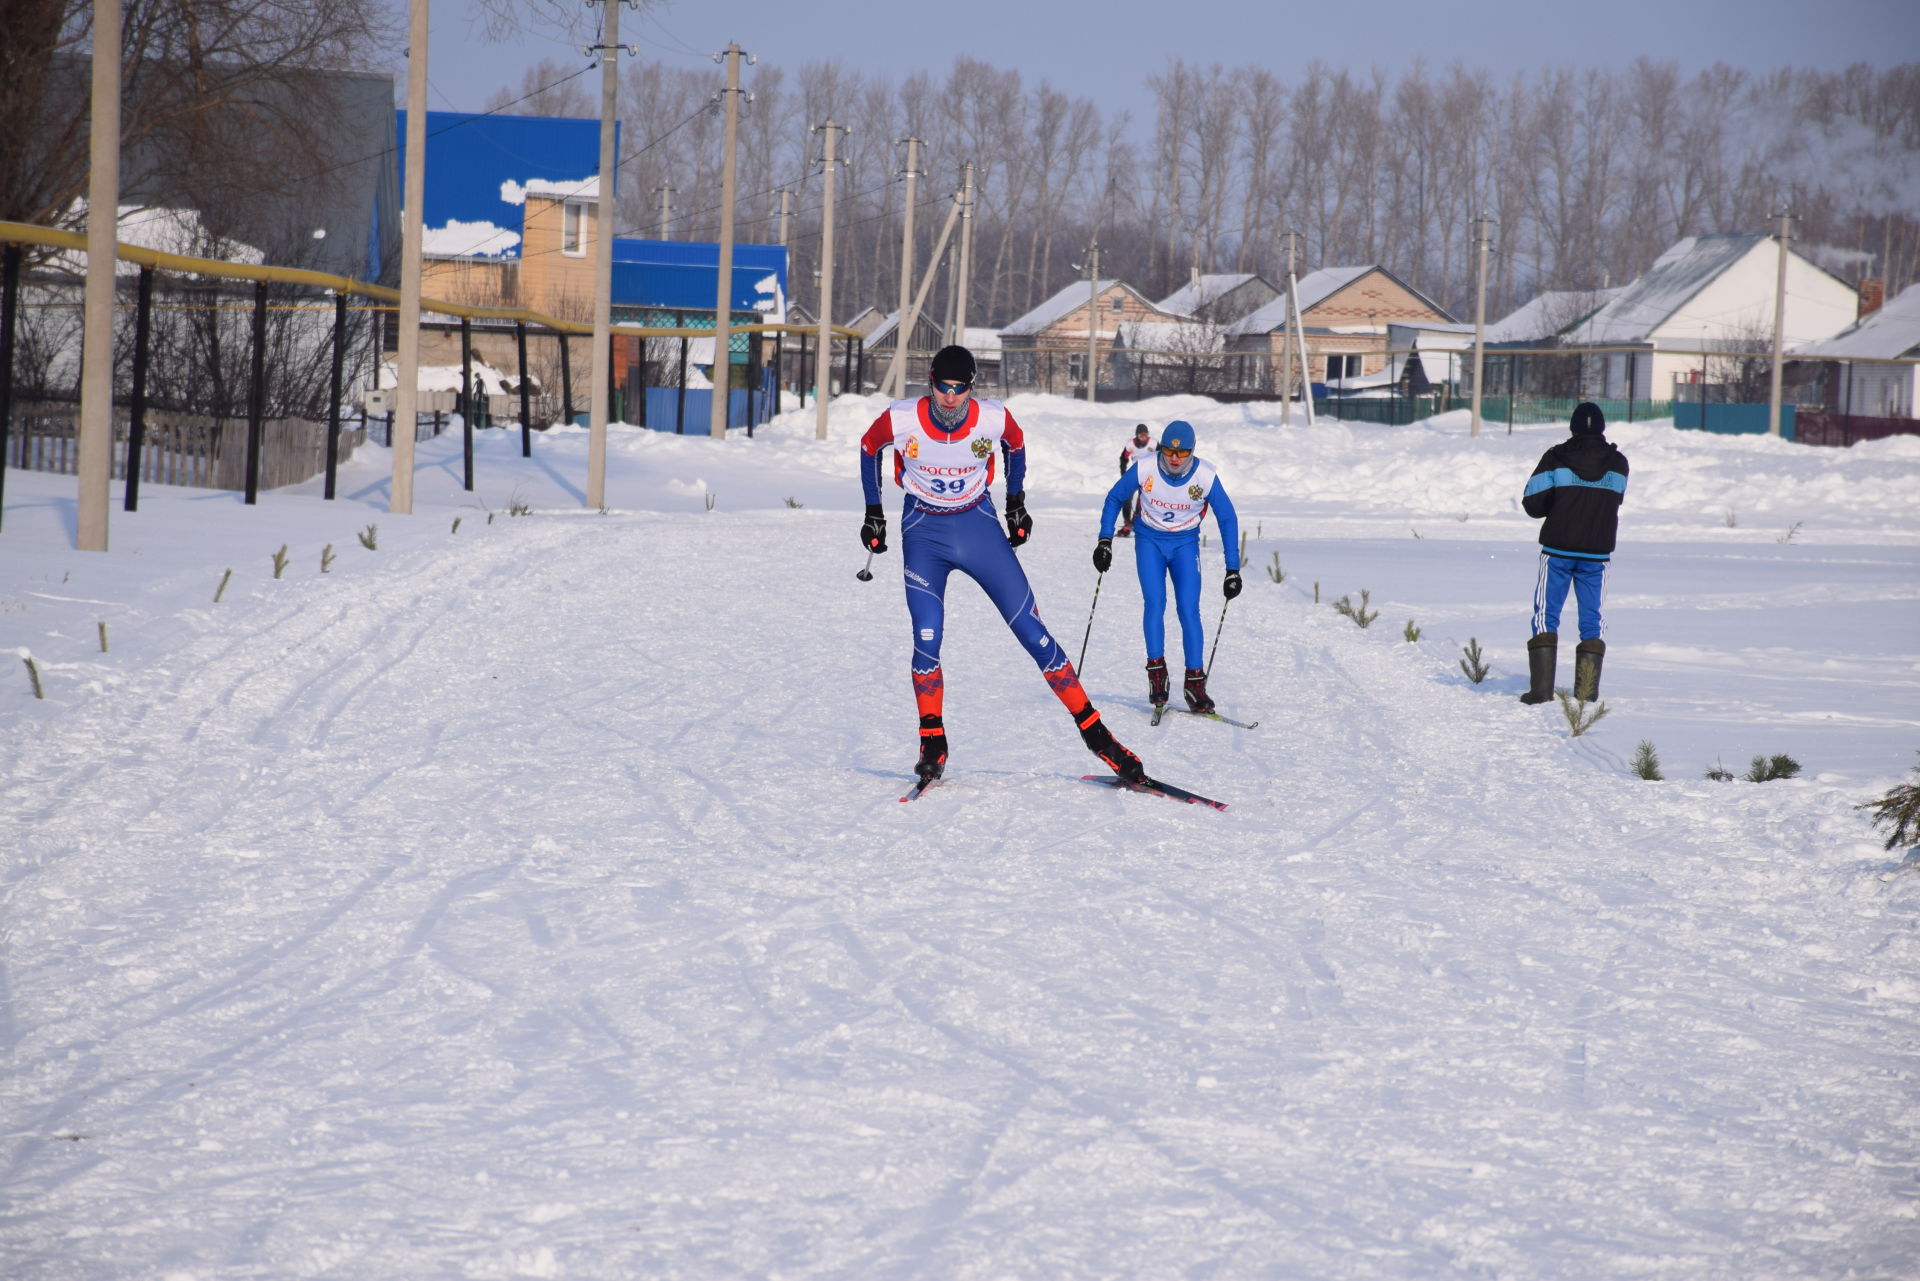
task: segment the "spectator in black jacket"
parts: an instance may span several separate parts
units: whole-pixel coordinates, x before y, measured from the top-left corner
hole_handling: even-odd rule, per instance
[[[1601,611],[1605,596],[1607,567],[1616,543],[1619,510],[1627,485],[1628,463],[1621,451],[1605,438],[1605,416],[1596,404],[1582,401],[1572,413],[1569,439],[1547,449],[1528,480],[1522,502],[1528,515],[1544,521],[1539,537],[1542,550],[1532,612],[1532,636],[1528,644],[1531,689],[1520,697],[1528,705],[1549,701],[1553,696],[1560,614],[1570,587],[1577,596],[1580,636],[1575,655],[1575,694],[1584,701],[1596,699],[1605,646]]]

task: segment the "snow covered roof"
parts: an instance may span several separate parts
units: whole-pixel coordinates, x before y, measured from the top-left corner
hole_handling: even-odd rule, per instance
[[[1224,349],[1225,335],[1219,326],[1189,320],[1166,321],[1123,321],[1118,327],[1118,347],[1142,352],[1196,354],[1217,352]]]
[[[1065,287],[1041,304],[1000,330],[1002,336],[1022,336],[1038,334],[1057,322],[1077,308],[1085,305],[1089,296],[1089,284],[1085,281],[1077,281]],[[1115,277],[1094,281],[1092,287],[1095,294],[1103,294],[1115,285],[1131,289]]]
[[[977,356],[990,354],[997,357],[1001,350],[1001,340],[1000,331],[989,327],[975,327],[969,326],[964,329],[964,345]]]
[[[1644,273],[1568,334],[1569,340],[1590,345],[1644,341],[1707,286],[1769,237],[1756,234],[1712,234],[1683,238],[1663,253]]]
[[[429,111],[426,118],[427,182],[423,213],[423,252],[432,257],[518,258],[525,203],[528,197],[598,199],[599,122],[595,119]],[[401,166],[405,164],[406,112],[396,112]]]
[[[1832,338],[1801,345],[1791,352],[1794,357],[1826,359],[1853,357],[1892,359],[1910,355],[1920,348],[1920,283],[1908,287],[1892,300]]]
[[[1384,269],[1374,264],[1348,266],[1323,267],[1299,279],[1296,286],[1298,305],[1303,318],[1309,310],[1371,271]],[[1287,315],[1287,302],[1283,288],[1281,296],[1226,328],[1228,337],[1267,334],[1284,327]]]
[[[1155,304],[1160,310],[1182,316],[1190,316],[1235,289],[1258,278],[1255,273],[1225,273],[1221,274],[1205,274]]]
[[[1485,342],[1530,342],[1548,339],[1585,320],[1608,301],[1618,296],[1625,286],[1606,289],[1545,292],[1487,327],[1485,334]]]

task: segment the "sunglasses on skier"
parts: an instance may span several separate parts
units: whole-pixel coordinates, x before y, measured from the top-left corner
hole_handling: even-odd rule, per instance
[[[941,381],[936,381],[932,384],[935,391],[949,395],[957,395],[967,392],[971,385],[965,382]]]

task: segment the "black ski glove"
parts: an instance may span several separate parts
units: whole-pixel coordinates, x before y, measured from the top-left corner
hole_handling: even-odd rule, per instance
[[[886,534],[887,526],[883,507],[879,504],[868,504],[860,535],[861,545],[871,552],[884,554],[887,550]]]
[[[1111,538],[1100,538],[1092,555],[1093,564],[1098,572],[1102,574],[1108,571],[1112,563]]]
[[[1017,493],[1012,493],[1007,496],[1006,521],[1010,546],[1017,548],[1023,545],[1030,537],[1032,521],[1024,505],[1024,491]]]
[[[1240,594],[1242,589],[1242,580],[1238,571],[1228,571],[1222,582],[1223,594],[1227,600],[1232,600]]]

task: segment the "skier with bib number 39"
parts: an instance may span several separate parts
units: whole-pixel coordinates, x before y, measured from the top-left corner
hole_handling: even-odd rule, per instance
[[[874,554],[887,551],[885,511],[881,503],[880,452],[894,448],[894,480],[905,492],[900,525],[905,591],[913,632],[911,671],[920,724],[920,757],[913,771],[923,787],[940,778],[949,753],[943,718],[944,679],[941,664],[946,583],[953,570],[969,575],[984,590],[1074,720],[1086,746],[1125,782],[1139,784],[1147,779],[1139,759],[1116,740],[1085,693],[1070,660],[1040,619],[1032,591],[1014,550],[1028,539],[1032,525],[1024,504],[1025,457],[1023,431],[1001,402],[971,397],[976,362],[966,347],[941,348],[930,364],[930,395],[893,402],[862,436],[860,470],[866,505],[860,544]],[[1003,534],[989,494],[997,453],[1005,455],[1007,505]]]
[[[1105,499],[1093,564],[1104,574],[1112,563],[1111,541],[1120,505],[1131,495],[1140,497],[1135,536],[1135,558],[1143,595],[1143,624],[1151,702],[1157,709],[1168,701],[1169,685],[1165,654],[1166,581],[1171,577],[1182,636],[1185,667],[1184,697],[1190,711],[1203,714],[1214,712],[1203,665],[1204,636],[1199,607],[1199,528],[1209,509],[1214,513],[1225,556],[1224,597],[1234,599],[1241,591],[1237,515],[1214,466],[1193,455],[1195,433],[1190,423],[1176,419],[1163,430],[1157,454],[1147,453],[1111,487]]]

